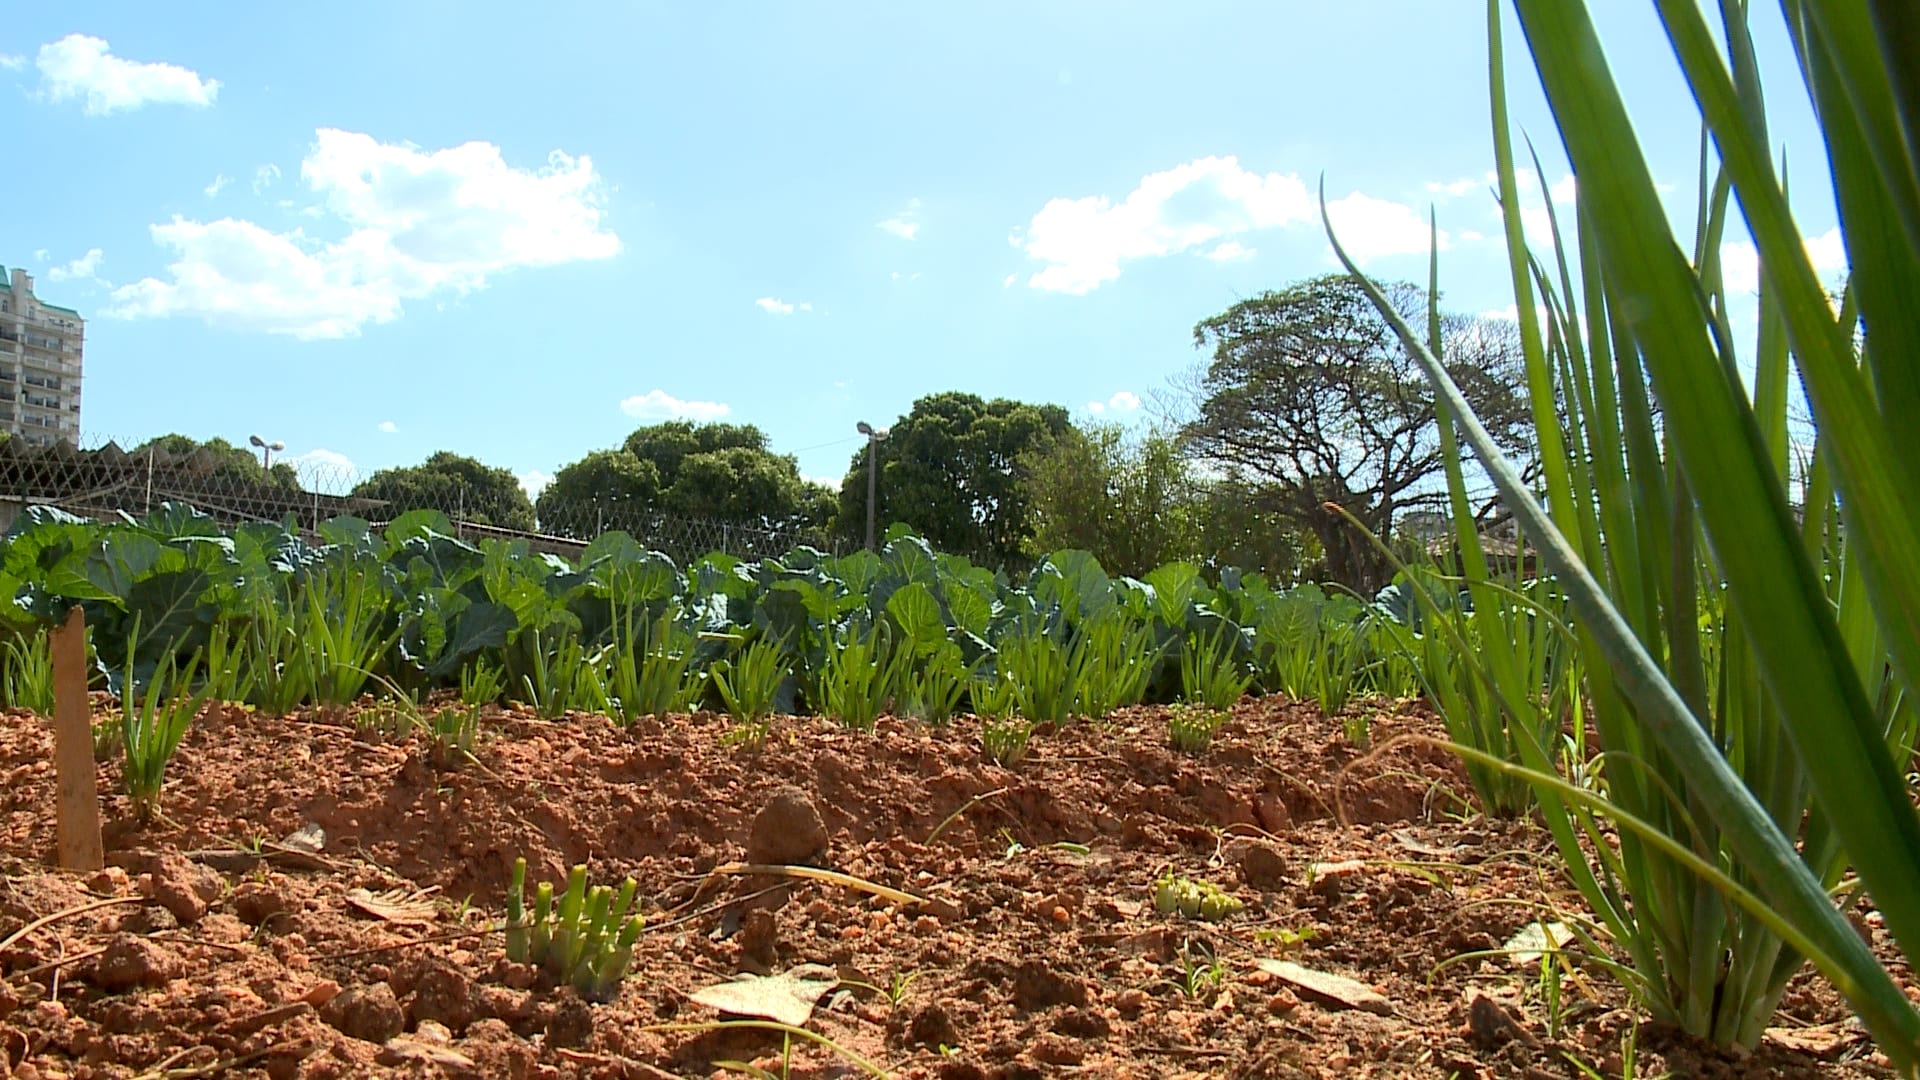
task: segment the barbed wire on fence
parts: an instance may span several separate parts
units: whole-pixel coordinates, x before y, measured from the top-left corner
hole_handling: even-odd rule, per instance
[[[233,453],[201,448],[179,454],[149,440],[126,447],[113,439],[89,439],[82,448],[63,442],[46,447],[30,446],[19,440],[0,441],[0,532],[6,531],[29,506],[49,506],[83,518],[144,517],[171,503],[189,505],[224,525],[291,522],[297,530],[313,534],[327,520],[353,516],[380,528],[409,511],[428,510],[445,514],[457,538],[523,540],[537,550],[577,557],[595,538],[618,530],[684,564],[713,552],[749,559],[783,555],[802,546],[844,555],[852,546],[819,526],[795,522],[732,522],[683,517],[615,499],[540,500],[540,516],[501,515],[496,492],[491,499],[454,478],[432,488],[386,499],[354,495],[365,477],[345,463],[313,458],[275,461],[270,467]]]

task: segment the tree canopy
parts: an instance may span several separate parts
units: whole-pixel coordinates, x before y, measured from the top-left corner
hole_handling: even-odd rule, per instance
[[[388,501],[392,513],[419,508],[437,509],[470,522],[530,532],[535,526],[533,506],[514,474],[507,469],[487,466],[472,458],[440,450],[419,465],[379,470],[352,489],[352,496]]]
[[[1278,582],[1294,578],[1302,558],[1296,533],[1277,515],[1260,507],[1254,492],[1236,478],[1202,478],[1172,433],[1151,429],[1132,436],[1119,424],[1091,424],[1073,428],[1029,457],[1026,482],[1034,518],[1030,553],[1036,556],[1066,548],[1090,551],[1109,572],[1139,577],[1170,561],[1191,561],[1214,570],[1229,567],[1262,572]]]
[[[899,522],[912,527],[936,547],[997,565],[1024,561],[1032,530],[1023,463],[1026,456],[1070,428],[1067,410],[1055,405],[1036,405],[1005,399],[985,400],[971,393],[947,392],[915,400],[909,413],[894,424],[880,446],[877,519],[880,530]],[[869,443],[854,455],[839,495],[839,532],[857,542],[865,537]]]
[[[832,493],[801,478],[795,458],[774,453],[764,432],[754,425],[670,421],[638,428],[616,449],[596,451],[560,469],[542,492],[536,508],[544,529],[585,537],[605,529],[645,530],[651,517],[666,515],[769,530],[825,526],[832,514]]]
[[[300,482],[296,470],[284,461],[273,464],[270,468],[263,468],[261,455],[252,449],[234,445],[219,437],[201,440],[177,433],[170,433],[146,441],[129,452],[130,456],[138,457],[155,448],[178,462],[187,461],[199,452],[210,473],[246,483],[262,483],[289,490],[299,490]]]
[[[1341,274],[1310,279],[1242,302],[1195,327],[1195,344],[1213,353],[1192,384],[1198,415],[1182,428],[1183,439],[1201,459],[1222,472],[1231,470],[1264,489],[1278,511],[1319,539],[1331,578],[1368,594],[1389,579],[1390,564],[1367,537],[1326,505],[1337,505],[1382,538],[1390,536],[1396,515],[1409,508],[1442,507],[1445,493],[1437,480],[1443,469],[1433,395],[1429,383],[1356,283]],[[1524,456],[1529,444],[1523,366],[1516,328],[1504,321],[1445,314],[1440,322],[1444,361],[1495,438]],[[1395,307],[1415,326],[1427,322],[1427,297],[1411,284],[1384,286]]]

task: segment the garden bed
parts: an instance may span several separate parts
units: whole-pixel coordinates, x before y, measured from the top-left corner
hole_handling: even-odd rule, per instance
[[[1402,736],[1440,734],[1437,722],[1413,705],[1373,716],[1371,756],[1354,749],[1341,722],[1272,698],[1242,702],[1204,755],[1169,750],[1165,709],[1141,708],[1034,740],[1031,756],[1011,771],[984,761],[970,720],[943,732],[885,719],[871,736],[818,719],[781,719],[758,753],[724,746],[725,719],[702,716],[622,730],[597,717],[541,722],[528,713],[488,710],[473,762],[436,766],[424,737],[382,742],[338,714],[272,719],[217,706],[199,719],[170,768],[160,822],[137,827],[122,796],[106,799],[108,870],[75,878],[44,870],[54,840],[51,730],[22,712],[0,718],[0,942],[36,919],[104,900],[120,901],[48,923],[0,949],[0,1076],[709,1076],[727,1059],[798,1077],[857,1076],[848,1056],[800,1042],[785,1063],[780,1035],[763,1030],[660,1030],[721,1018],[688,995],[737,974],[823,964],[843,982],[820,998],[807,1028],[900,1077],[1579,1077],[1573,1058],[1614,1078],[1634,1015],[1605,973],[1589,967],[1563,978],[1553,1007],[1534,966],[1480,953],[1572,902],[1544,833],[1471,815],[1465,775],[1441,749]],[[558,880],[583,861],[595,882],[637,881],[648,926],[617,999],[592,1006],[505,957],[497,925],[514,859],[525,856],[531,881]],[[1766,1041],[1750,1056],[1721,1055],[1649,1026],[1637,1036],[1637,1076],[1890,1076],[1832,991],[1803,972]],[[926,899],[911,906],[816,881],[711,871],[737,861],[798,861],[822,846],[803,813],[755,820],[787,788],[814,806],[827,838],[816,864]],[[1245,906],[1217,923],[1156,911],[1153,884],[1166,871],[1219,885]],[[1357,982],[1328,994],[1266,969],[1276,960]],[[118,760],[101,766],[102,791],[118,792]],[[1872,916],[1859,923],[1892,956]]]

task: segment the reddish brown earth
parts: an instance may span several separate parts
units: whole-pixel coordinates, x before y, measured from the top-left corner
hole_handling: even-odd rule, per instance
[[[489,716],[474,765],[436,768],[424,740],[373,742],[342,719],[273,719],[217,708],[201,718],[170,769],[162,822],[137,828],[118,794],[105,800],[110,868],[84,877],[53,873],[51,732],[25,713],[0,717],[0,1077],[713,1076],[729,1058],[782,1073],[780,1037],[763,1031],[661,1030],[720,1018],[687,995],[739,972],[830,964],[847,983],[820,1001],[809,1028],[900,1077],[1580,1077],[1573,1057],[1613,1078],[1635,1016],[1597,968],[1564,983],[1556,1028],[1533,971],[1498,957],[1472,958],[1568,900],[1546,838],[1534,827],[1472,818],[1464,774],[1440,749],[1397,737],[1439,733],[1417,707],[1375,716],[1370,757],[1312,708],[1269,700],[1243,702],[1207,754],[1189,758],[1167,749],[1164,712],[1151,708],[1035,740],[1033,756],[1012,771],[985,762],[969,722],[940,733],[889,721],[867,736],[815,719],[785,719],[758,754],[724,747],[725,720],[703,716],[620,731],[598,717],[548,724],[512,712]],[[639,881],[649,921],[631,978],[613,1003],[590,1006],[505,959],[497,924],[511,861],[523,854],[539,881],[586,861],[596,882]],[[1803,974],[1761,1048],[1736,1059],[1648,1026],[1639,1029],[1637,1076],[1785,1077],[1891,1075],[1831,991]],[[906,907],[838,886],[773,880],[710,876],[715,866],[744,859],[757,813],[788,787],[812,801],[828,833],[821,865],[926,899]],[[1220,885],[1246,908],[1217,925],[1154,912],[1151,884],[1165,869]],[[1352,978],[1385,996],[1384,1016],[1317,999],[1255,966],[1266,957]],[[351,891],[422,893],[417,923],[382,920],[347,902]],[[803,1043],[791,1056],[792,1077],[859,1076],[844,1057]],[[313,823],[326,834],[321,858],[248,854]],[[1186,993],[1182,958],[1213,954],[1224,973],[1217,986]],[[29,922],[104,900],[118,900],[17,935]],[[118,766],[105,764],[101,790],[118,790]],[[1290,947],[1274,931],[1312,931]]]

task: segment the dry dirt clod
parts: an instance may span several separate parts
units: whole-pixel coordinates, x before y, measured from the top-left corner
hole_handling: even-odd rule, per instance
[[[756,974],[769,974],[778,964],[777,948],[778,944],[777,924],[772,911],[756,907],[745,914],[738,940],[741,968]]]
[[[180,974],[183,966],[179,956],[155,942],[132,934],[116,935],[93,966],[90,981],[103,990],[116,992],[142,986],[160,986]]]
[[[1262,842],[1248,842],[1239,853],[1239,867],[1242,880],[1249,888],[1265,891],[1278,891],[1286,886],[1288,878],[1288,865],[1285,858],[1274,845]]]
[[[579,1048],[584,1046],[593,1038],[594,1016],[588,1003],[564,990],[554,1004],[554,1009],[546,1024],[547,1040],[554,1047]]]
[[[1529,1046],[1539,1046],[1538,1039],[1525,1029],[1503,1008],[1489,997],[1476,994],[1470,1003],[1468,1014],[1468,1034],[1471,1041],[1482,1050],[1491,1050],[1509,1041],[1518,1041]]]
[[[229,899],[235,914],[250,926],[260,926],[274,916],[286,913],[291,907],[291,901],[279,888],[270,883],[258,881],[247,881],[235,887]]]
[[[1035,1011],[1063,1004],[1083,1006],[1087,1003],[1087,987],[1083,981],[1059,974],[1039,959],[1028,959],[1018,964],[1013,977],[1013,995],[1016,1005],[1023,1010]]]
[[[375,1044],[384,1044],[404,1031],[406,1017],[390,986],[381,982],[350,988],[336,995],[322,1010],[322,1018],[330,1025],[352,1038]]]
[[[795,787],[785,787],[775,793],[753,821],[747,846],[747,861],[754,864],[777,865],[813,865],[825,855],[829,842],[827,830],[815,806],[807,794]]]
[[[146,855],[143,866],[145,894],[168,911],[183,926],[190,926],[198,922],[205,914],[211,901],[219,896],[224,884],[216,873],[194,863],[178,852],[170,850]]]
[[[449,966],[436,964],[423,971],[417,980],[411,1006],[411,1013],[416,1023],[437,1022],[456,1032],[462,1031],[474,1019],[473,988],[467,976]]]

